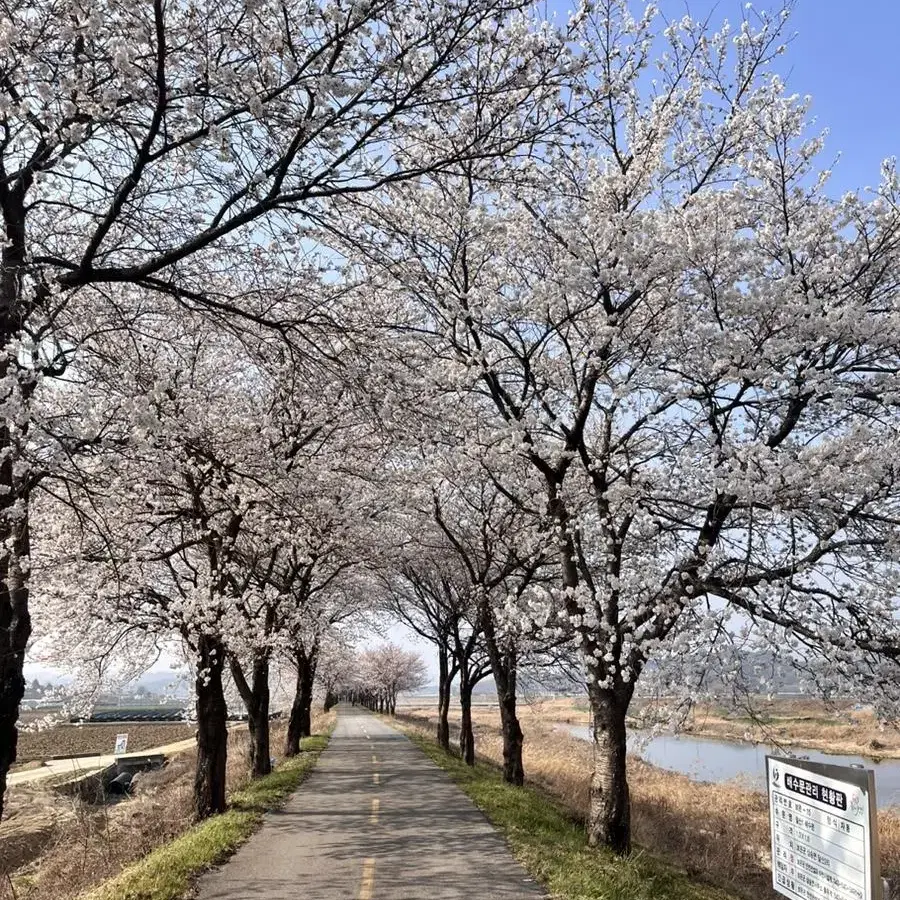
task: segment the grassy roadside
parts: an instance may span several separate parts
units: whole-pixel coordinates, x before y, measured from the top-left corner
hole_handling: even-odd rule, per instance
[[[259,825],[265,812],[282,804],[313,769],[330,736],[330,732],[323,735],[315,735],[302,741],[302,755],[286,760],[269,775],[251,782],[232,794],[229,811],[198,824],[176,839],[158,848],[113,879],[83,895],[80,900],[182,900],[197,875],[224,860],[249,838]]]
[[[404,729],[410,738],[455,781],[505,836],[514,854],[531,874],[548,889],[556,900],[734,900],[734,895],[691,879],[686,875],[639,850],[623,861],[609,853],[588,848],[584,828],[575,822],[544,793],[532,787],[516,788],[504,783],[496,766],[479,762],[474,769],[467,767],[458,757],[445,753],[435,742],[424,737],[414,729]]]

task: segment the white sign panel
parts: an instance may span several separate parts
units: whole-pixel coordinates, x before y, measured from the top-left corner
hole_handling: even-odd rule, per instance
[[[114,755],[117,756],[122,755],[126,753],[128,738],[128,733],[120,733],[122,734],[117,734],[115,744]]]
[[[793,900],[880,900],[881,896],[873,773],[866,770],[770,757],[766,760],[771,832],[773,887],[779,893]]]

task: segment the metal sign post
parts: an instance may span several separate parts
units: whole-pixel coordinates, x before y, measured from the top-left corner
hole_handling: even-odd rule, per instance
[[[883,900],[875,800],[874,773],[870,770],[767,756],[766,761],[772,847],[772,872],[775,891],[793,900]]]

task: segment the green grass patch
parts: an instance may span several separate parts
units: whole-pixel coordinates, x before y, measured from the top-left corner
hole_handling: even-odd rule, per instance
[[[315,735],[301,742],[301,755],[284,761],[269,775],[250,782],[232,795],[229,811],[201,822],[171,842],[158,848],[111,880],[82,896],[82,900],[180,900],[187,894],[194,878],[206,870],[228,858],[260,825],[264,813],[281,805],[313,769],[320,753],[327,745],[330,735]]]
[[[455,781],[505,836],[514,854],[530,874],[546,887],[556,900],[734,900],[734,896],[717,888],[691,880],[686,874],[640,850],[620,859],[610,852],[587,847],[585,829],[543,792],[533,787],[516,788],[505,783],[496,767],[481,762],[471,769],[460,759],[441,750],[437,744],[414,733],[408,733],[409,737]]]

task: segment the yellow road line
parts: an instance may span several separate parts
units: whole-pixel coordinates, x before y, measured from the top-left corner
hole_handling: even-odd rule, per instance
[[[378,816],[379,812],[380,802],[378,798],[372,798],[371,805],[370,824],[378,824]]]
[[[378,756],[374,755],[373,754],[372,759],[373,764],[377,763],[378,762],[377,757]]]
[[[372,858],[366,858],[363,862],[363,867],[362,878],[359,895],[359,900],[372,900],[374,889],[374,878],[375,860]]]
[[[376,785],[380,784],[379,783],[379,773],[375,772],[377,773],[373,773],[373,783]]]

